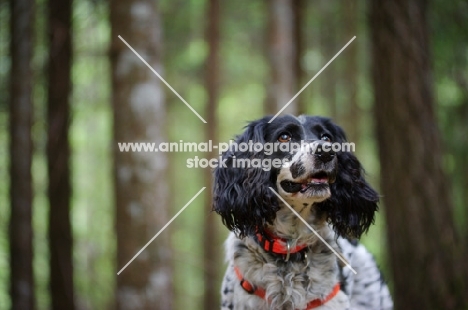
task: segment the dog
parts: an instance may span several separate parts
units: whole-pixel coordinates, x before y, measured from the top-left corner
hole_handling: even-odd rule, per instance
[[[223,223],[231,232],[226,242],[226,256],[228,267],[222,283],[221,309],[320,309],[366,309],[371,310],[392,309],[393,303],[388,289],[372,256],[357,240],[373,223],[379,197],[376,191],[365,181],[363,169],[357,158],[350,151],[334,148],[346,142],[345,132],[328,118],[316,116],[298,116],[286,115],[274,119],[270,116],[251,122],[247,125],[244,133],[236,137],[234,142],[222,156],[223,164],[214,169],[213,209],[221,216]]]

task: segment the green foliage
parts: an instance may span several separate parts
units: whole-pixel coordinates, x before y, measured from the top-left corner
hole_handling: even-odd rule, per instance
[[[9,80],[8,76],[10,68],[9,35],[10,10],[9,9],[8,1],[1,1],[0,4],[0,55],[3,55],[0,58],[0,93],[5,95],[0,96],[0,112],[6,113],[9,97]],[[7,126],[7,121],[1,124]]]
[[[73,181],[72,219],[75,242],[74,247],[74,261],[76,294],[78,305],[86,309],[104,309],[112,307],[116,277],[114,219],[112,181],[112,114],[110,102],[110,69],[107,57],[110,34],[107,3],[101,2],[75,1],[74,6],[74,52],[72,112],[72,123],[70,134],[73,157],[72,161]]]
[[[468,134],[468,30],[466,22],[468,18],[468,5],[466,1],[457,0],[448,2],[437,0],[433,4],[430,13],[430,17],[433,40],[432,41],[434,59],[433,63],[435,86],[435,96],[439,121],[439,126],[446,151],[445,158],[446,171],[451,181],[453,197],[455,222],[462,238],[468,240],[468,231],[466,223],[468,216],[468,195],[466,189],[468,185],[467,169],[468,161],[468,142],[466,138]]]
[[[9,46],[9,15],[10,13],[7,0],[0,2],[0,93],[5,95],[0,96],[0,179],[5,180],[9,180],[9,174],[8,167],[9,163],[8,156],[8,147],[9,143],[8,134],[8,117],[7,113],[9,96],[8,97],[9,82],[8,75],[10,67]],[[8,236],[8,221],[10,212],[8,194],[9,196],[9,186],[8,182],[1,182],[0,185],[0,273],[0,304],[10,308],[9,289],[9,257],[8,253],[9,249]]]
[[[0,185],[0,261],[0,305],[4,305],[5,307],[9,307],[10,301],[8,293],[9,291],[9,278],[10,274],[9,269],[9,257],[8,228],[8,221],[10,212],[8,194],[9,196],[9,187],[7,182],[1,182]],[[7,168],[9,163],[8,156],[8,151],[7,147],[0,147],[0,178],[3,180],[8,180],[9,172]],[[0,145],[7,146],[9,142],[8,135],[6,130],[0,130]],[[4,111],[0,113],[0,128],[5,128],[8,122],[7,115]],[[4,43],[0,41],[0,45]]]

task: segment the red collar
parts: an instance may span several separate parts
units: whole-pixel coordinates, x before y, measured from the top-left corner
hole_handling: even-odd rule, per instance
[[[306,248],[307,248],[307,244],[297,245],[291,248],[289,245],[290,240],[281,238],[277,236],[275,236],[270,233],[266,232],[267,237],[260,233],[256,233],[256,239],[265,251],[277,254],[286,254],[288,259],[290,254],[299,252]]]
[[[265,299],[266,293],[264,289],[260,287],[256,287],[249,282],[243,278],[243,276],[236,265],[234,268],[235,273],[240,282],[241,287],[249,294],[254,294],[263,299]],[[323,305],[329,301],[337,295],[340,290],[340,285],[338,282],[333,288],[330,294],[323,299],[315,299],[309,302],[306,309],[307,310],[313,309]]]

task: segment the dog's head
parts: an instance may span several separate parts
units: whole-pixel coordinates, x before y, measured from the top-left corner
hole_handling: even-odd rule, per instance
[[[331,223],[338,234],[345,237],[358,238],[366,231],[373,222],[379,196],[364,179],[361,165],[355,156],[350,152],[342,149],[343,143],[347,141],[343,130],[326,118],[305,116],[296,117],[287,115],[268,123],[270,116],[250,123],[243,134],[237,137],[229,150],[223,154],[223,165],[219,165],[215,170],[213,209],[220,214],[225,225],[242,237],[263,231],[268,224],[272,224],[280,207],[281,203],[270,187],[274,189],[286,202],[294,207],[299,205],[317,209]]]

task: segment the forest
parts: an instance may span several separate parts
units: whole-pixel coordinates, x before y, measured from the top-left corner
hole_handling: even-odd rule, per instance
[[[275,113],[329,116],[344,129],[366,171],[366,178],[381,195],[376,222],[360,240],[373,254],[391,290],[396,309],[468,309],[468,43],[468,1],[458,0],[391,0],[387,1],[267,0],[253,1],[187,0],[0,0],[0,177],[0,240],[0,309],[219,309],[221,282],[225,269],[224,242],[229,232],[212,208],[212,169],[188,165],[194,158],[218,158],[218,151],[124,152],[121,143],[224,143],[241,133],[248,122]]]

